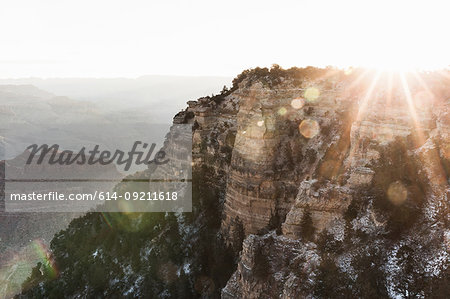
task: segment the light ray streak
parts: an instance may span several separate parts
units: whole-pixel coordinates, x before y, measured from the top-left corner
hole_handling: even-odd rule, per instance
[[[412,118],[414,124],[414,128],[416,131],[418,139],[418,144],[422,145],[425,141],[424,133],[423,132],[421,128],[417,113],[415,108],[410,89],[409,88],[408,84],[404,75],[404,73],[401,73],[400,76],[401,82],[404,92],[410,114]]]
[[[349,89],[350,89],[356,86],[365,78],[368,73],[369,75],[370,70],[368,69],[364,69],[354,81],[349,85]]]
[[[417,80],[422,87],[422,88],[426,90],[426,92],[430,94],[431,95],[435,96],[434,94],[423,79],[416,71],[411,72],[411,73]]]
[[[360,123],[365,113],[370,99],[377,83],[380,77],[381,72],[379,70],[375,75],[371,83],[371,84],[362,100],[359,104],[358,112],[356,117],[355,122],[358,126],[358,131],[360,130]],[[349,161],[352,161],[354,156],[356,152],[359,147],[360,141],[359,132],[357,132],[356,136],[357,136],[356,144],[355,145],[351,147],[351,150],[349,156]]]

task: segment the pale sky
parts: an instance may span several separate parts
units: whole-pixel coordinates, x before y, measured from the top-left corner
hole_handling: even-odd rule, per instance
[[[176,75],[219,75],[234,76],[247,68],[277,63],[284,67],[313,65],[318,66],[377,66],[389,68],[426,68],[445,67],[450,64],[449,15],[450,1],[380,0],[374,1],[352,0],[274,0],[268,1],[160,0],[1,0],[0,5],[0,78],[17,77],[133,77],[149,74]]]

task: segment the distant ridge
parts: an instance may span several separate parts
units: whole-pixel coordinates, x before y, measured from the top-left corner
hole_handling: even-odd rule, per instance
[[[5,85],[0,85],[0,96],[5,97],[5,96],[10,97],[24,96],[35,97],[45,99],[51,99],[49,98],[55,97],[55,95],[49,92],[43,90],[33,85],[29,84],[21,84],[19,85],[7,84]]]

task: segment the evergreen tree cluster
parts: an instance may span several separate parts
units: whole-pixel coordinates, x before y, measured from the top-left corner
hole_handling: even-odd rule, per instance
[[[58,274],[55,278],[41,271],[43,265],[37,265],[33,270],[31,275],[23,285],[23,292],[17,298],[63,298],[70,297],[111,298],[133,297],[150,298],[197,298],[206,295],[211,298],[218,298],[221,290],[236,267],[233,250],[225,245],[219,233],[221,209],[218,192],[205,183],[208,169],[201,169],[193,173],[193,212],[184,214],[168,213],[132,213],[128,214],[114,213],[90,213],[73,221],[67,229],[57,234],[51,243],[54,261],[58,268]],[[130,187],[125,181],[120,187],[123,191]]]

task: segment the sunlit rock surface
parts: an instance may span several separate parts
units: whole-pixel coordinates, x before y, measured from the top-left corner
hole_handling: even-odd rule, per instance
[[[286,81],[272,88],[256,83],[247,88],[239,89],[241,107],[237,117],[238,130],[227,183],[227,189],[222,228],[232,230],[232,219],[240,219],[246,234],[261,233],[263,228],[274,229],[269,222],[275,211],[281,215],[283,236],[293,239],[302,239],[301,224],[305,209],[309,209],[316,234],[326,230],[339,240],[343,239],[345,227],[344,215],[353,199],[359,201],[360,191],[373,185],[381,190],[394,205],[400,206],[422,195],[428,212],[434,215],[434,222],[448,212],[448,116],[449,94],[444,94],[440,88],[425,93],[417,84],[389,93],[388,86],[381,80],[364,92],[355,91],[351,83],[326,88],[323,81],[307,82],[319,91],[313,100],[306,100],[308,89],[300,87],[294,88]],[[222,293],[223,297],[273,298],[278,297],[294,298],[299,296],[300,291],[286,290],[284,286],[255,278],[251,270],[256,247],[250,246],[248,238],[244,244],[237,270]],[[386,219],[371,207],[369,202],[367,214],[352,224],[367,232],[389,230]],[[291,132],[288,128],[293,128],[306,120],[316,121],[321,132],[304,134],[300,124],[299,131]],[[409,166],[399,169],[389,161],[401,163],[408,160],[417,167],[413,169]],[[278,270],[285,271],[286,266],[278,266],[270,275],[269,281],[280,276]],[[384,150],[399,145],[403,151],[387,154]],[[382,172],[394,173],[391,182],[384,182],[382,177],[390,178]],[[292,277],[284,273],[283,283],[292,283]],[[297,98],[301,98],[304,103],[288,104]],[[281,160],[284,168],[278,170],[276,162]],[[285,254],[280,253],[272,258],[285,258]],[[265,244],[265,251],[274,244]],[[289,152],[285,151],[285,144],[289,144]],[[295,161],[292,155],[299,155]],[[265,252],[266,256],[270,259],[271,255]]]

